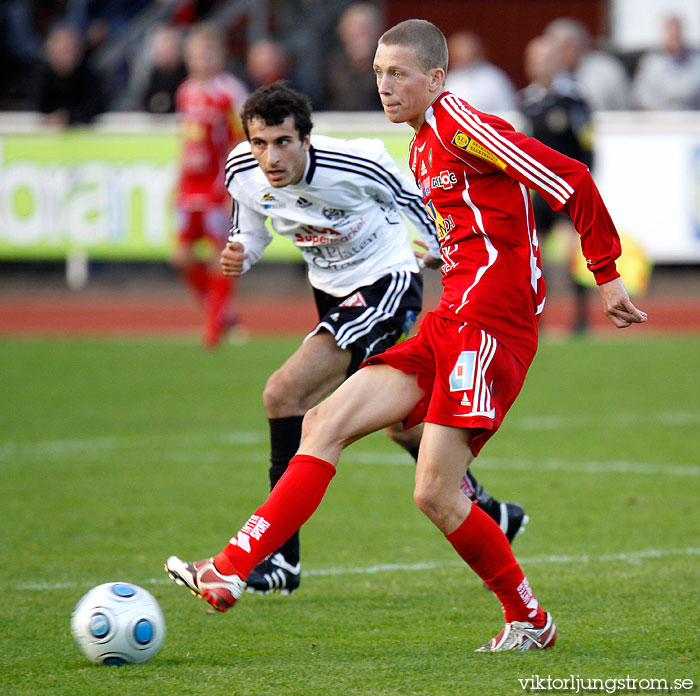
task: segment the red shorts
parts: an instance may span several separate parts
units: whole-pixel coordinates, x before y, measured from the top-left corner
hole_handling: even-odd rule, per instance
[[[362,366],[383,363],[409,374],[416,374],[418,386],[426,393],[415,405],[404,424],[407,429],[423,421],[449,426],[472,429],[471,449],[475,457],[486,442],[497,430],[522,387],[527,370],[512,354],[485,331],[465,323],[428,313],[415,336],[364,362]]]
[[[177,212],[178,242],[190,245],[201,239],[208,239],[218,248],[223,248],[227,240],[230,224],[230,217],[223,206],[219,207],[215,206],[206,210],[192,210],[178,206]]]

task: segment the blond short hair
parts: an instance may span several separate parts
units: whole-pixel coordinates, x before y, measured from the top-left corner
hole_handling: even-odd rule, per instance
[[[426,74],[437,67],[446,72],[448,67],[448,51],[446,39],[442,32],[433,24],[427,20],[417,19],[409,19],[398,24],[386,31],[379,39],[379,44],[407,46],[413,49],[418,63],[422,71]]]

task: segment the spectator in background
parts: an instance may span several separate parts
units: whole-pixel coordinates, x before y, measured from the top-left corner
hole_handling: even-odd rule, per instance
[[[474,32],[459,31],[448,37],[449,69],[445,84],[447,89],[468,102],[479,110],[491,113],[496,112],[513,111],[516,107],[516,94],[513,84],[504,71],[486,60],[482,40]]]
[[[620,61],[609,53],[592,49],[592,40],[588,29],[579,20],[563,17],[554,20],[547,25],[543,34],[554,41],[562,62],[562,69],[570,75],[579,85],[583,96],[593,110],[622,110],[629,107],[630,82],[624,67]]]
[[[643,109],[671,110],[694,109],[700,108],[700,54],[687,46],[683,36],[683,27],[680,18],[672,15],[664,19],[661,51],[647,54],[642,57],[638,65],[633,84],[633,98],[636,105]]]
[[[258,39],[249,45],[246,55],[246,72],[250,86],[253,90],[259,87],[272,85],[279,80],[287,79],[289,69],[288,58],[282,46],[277,42],[270,39]]]
[[[563,58],[551,36],[546,35],[535,38],[528,43],[525,50],[525,71],[530,83],[518,94],[519,108],[526,120],[528,134],[557,151],[581,162],[591,168],[593,158],[591,112],[569,72],[562,72]],[[574,273],[574,263],[578,254],[578,235],[570,217],[562,213],[556,213],[539,194],[533,192],[533,209],[538,237],[543,241],[555,228],[565,236],[568,272],[574,295],[574,309],[573,332],[584,333],[588,324],[588,289],[578,281]]]
[[[150,0],[98,0],[66,0],[66,20],[77,27],[82,33],[85,38],[87,50],[92,51],[102,46],[104,42],[120,34],[128,24],[139,12],[147,7]]]
[[[66,0],[65,20],[76,27],[84,39],[86,53],[99,73],[104,89],[107,110],[119,110],[125,107],[123,102],[125,91],[128,87],[130,77],[129,72],[130,55],[121,55],[119,59],[104,61],[104,56],[109,53],[107,46],[125,33],[131,21],[150,4],[150,0]]]
[[[84,46],[82,38],[74,27],[66,24],[58,24],[50,30],[45,43],[46,57],[46,64],[40,73],[37,92],[37,110],[47,115],[50,125],[61,128],[72,125],[90,122],[105,109],[101,87],[95,75],[84,60]]]
[[[218,264],[219,251],[226,245],[230,219],[230,202],[224,182],[225,163],[230,150],[244,138],[238,115],[248,93],[242,83],[223,70],[226,53],[224,38],[212,25],[201,24],[194,27],[186,39],[184,55],[188,76],[176,92],[176,107],[180,116],[182,139],[181,167],[177,193],[178,234],[173,263],[182,273],[186,282],[203,306],[205,313],[204,346],[214,348],[235,321],[230,302],[233,289],[233,282],[223,275]],[[208,258],[202,259],[198,252],[202,246],[208,246]]]
[[[340,43],[329,55],[327,64],[325,109],[354,111],[373,110],[381,109],[381,103],[377,92],[376,81],[372,68],[372,64],[377,41],[383,30],[382,18],[376,6],[366,2],[358,2],[348,6],[340,17],[337,29]]]
[[[22,0],[5,0],[0,6],[0,109],[17,108],[29,108],[32,97],[32,84],[28,77],[36,72],[36,67],[41,62],[43,47],[43,39],[37,23],[36,13],[30,3]]]
[[[159,114],[175,112],[175,95],[179,86],[188,75],[182,57],[182,44],[180,30],[171,26],[163,25],[156,28],[152,34],[150,47],[152,63],[151,72],[142,99],[142,108],[149,112]]]

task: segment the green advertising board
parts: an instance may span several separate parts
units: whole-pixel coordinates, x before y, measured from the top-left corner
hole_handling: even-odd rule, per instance
[[[162,132],[152,129],[143,133],[102,132],[86,128],[64,131],[0,134],[0,259],[62,259],[72,252],[83,252],[91,259],[134,260],[159,260],[167,258],[172,247],[175,228],[174,193],[177,175],[178,137],[172,128]],[[265,255],[265,260],[288,260],[301,258],[291,241],[276,235]],[[404,169],[410,134],[383,134],[389,150]],[[373,134],[354,133],[348,137]]]
[[[91,258],[142,259],[162,259],[168,254],[174,222],[173,192],[176,175],[177,140],[173,134],[116,134],[77,129],[58,133],[43,132],[1,136],[0,195],[0,256],[7,258],[61,258],[71,251],[85,251]]]

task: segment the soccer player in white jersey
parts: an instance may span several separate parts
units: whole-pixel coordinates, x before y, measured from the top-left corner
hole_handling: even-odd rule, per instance
[[[367,139],[345,140],[309,134],[312,126],[309,99],[281,83],[259,89],[244,105],[242,120],[247,139],[231,152],[226,166],[226,184],[233,200],[232,232],[220,259],[225,276],[238,277],[260,259],[272,236],[264,221],[269,217],[276,232],[293,240],[302,252],[317,305],[319,322],[295,353],[269,379],[262,395],[269,421],[271,447],[270,486],[274,487],[299,447],[303,414],[358,369],[362,361],[383,351],[409,332],[421,308],[422,280],[400,211],[404,211],[420,232],[435,258],[439,255],[434,227],[412,182],[405,181],[381,141]],[[246,580],[250,591],[295,591],[300,581],[299,539],[296,532],[283,546],[257,566]],[[511,541],[527,520],[520,505],[495,501],[469,474],[462,480],[462,490],[496,520]],[[387,433],[417,458],[421,426],[407,432],[399,425]]]

